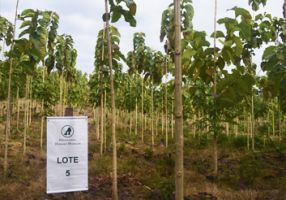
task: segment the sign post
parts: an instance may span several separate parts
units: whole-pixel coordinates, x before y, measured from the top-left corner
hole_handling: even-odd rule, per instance
[[[87,117],[47,117],[47,194],[56,193],[80,191],[88,190],[88,121]]]

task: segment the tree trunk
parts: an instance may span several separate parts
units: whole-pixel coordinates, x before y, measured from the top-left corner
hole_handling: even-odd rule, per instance
[[[171,118],[171,134],[173,140],[174,138],[174,122],[173,124],[174,120],[174,112],[173,99],[172,101],[172,105]]]
[[[137,133],[138,129],[138,111],[137,98],[136,99],[135,112],[135,135],[139,134]]]
[[[153,115],[154,109],[154,96],[153,83],[153,79],[152,77],[151,90],[151,135],[152,139],[151,137],[152,149],[154,146],[154,121],[153,117],[154,113]]]
[[[214,138],[214,150],[213,148],[214,154],[214,173],[215,177],[217,176],[218,172],[218,156],[217,141],[217,135],[215,135]]]
[[[250,137],[252,134],[251,122],[251,118],[249,115],[247,123],[248,130],[247,133],[247,148],[249,151],[250,147]]]
[[[155,119],[156,117],[155,126],[155,135],[157,138],[158,134],[158,126],[159,118],[159,114],[156,114]],[[156,113],[157,113],[157,112],[156,111]]]
[[[9,138],[11,126],[11,86],[12,81],[13,65],[13,58],[11,58],[10,61],[9,70],[8,85],[8,89],[7,106],[6,121],[6,125],[5,130],[6,128],[5,135],[5,144],[4,161],[4,174],[5,176],[7,171],[8,165],[8,148]],[[16,5],[16,6],[13,31],[13,41],[11,45],[11,49],[13,49],[15,37],[15,32],[17,20],[18,10],[19,0],[17,0]]]
[[[141,125],[141,140],[143,144],[144,142],[144,120],[145,122],[144,117],[144,80],[142,77],[141,86],[141,94],[142,96],[141,101],[142,99],[141,104],[141,113],[142,111],[141,115],[142,113],[141,118],[142,116],[141,120],[142,124]]]
[[[19,130],[19,116],[20,118],[19,114],[20,110],[20,107],[19,102],[20,104],[19,97],[19,87],[17,87],[17,95],[16,99],[17,105],[17,119],[16,117],[17,123],[16,121],[17,125],[17,130]]]
[[[41,116],[42,114],[41,119],[41,129],[40,138],[41,136],[40,141],[40,145],[41,151],[43,147],[43,143],[44,127],[44,123],[45,119],[44,114],[45,114],[44,110],[45,112],[44,103],[44,98],[41,103]],[[43,68],[42,81],[44,85],[45,79],[45,71]]]
[[[165,82],[164,87],[165,93],[164,97],[165,111],[165,137],[166,149],[168,146],[169,141],[168,134],[168,104],[167,99],[168,101],[167,96],[168,98],[167,94],[168,96],[167,87],[167,59],[165,59],[165,68],[164,66],[165,70],[164,68],[165,74]]]
[[[278,118],[278,133],[279,141],[280,143],[282,139],[281,136],[281,113],[278,99],[277,98],[277,102],[278,112],[277,110]]]
[[[100,138],[100,126],[101,112],[100,107],[96,107],[96,104],[95,106],[95,115],[97,116],[94,116],[96,121],[96,129],[97,135],[96,133],[96,138],[99,142]]]
[[[214,86],[213,90],[214,100],[214,107],[216,107],[216,103],[217,87],[217,68],[216,64],[217,60],[216,45],[217,40],[216,42],[217,37],[216,33],[217,29],[217,0],[215,0],[214,15]],[[218,115],[216,110],[214,110],[213,122],[214,134],[214,156],[214,175],[217,179],[218,171],[218,152],[217,143],[218,137],[219,131],[218,133],[219,124]]]
[[[34,78],[30,77],[31,78],[30,82],[29,95],[30,96],[29,101],[29,126],[32,122],[32,106],[33,102],[32,93],[32,85],[33,79]]]
[[[112,186],[113,200],[118,200],[118,196],[117,177],[117,146],[116,139],[115,120],[115,108],[116,110],[115,103],[115,94],[114,90],[113,73],[112,53],[111,38],[110,33],[109,20],[106,20],[106,29],[108,44],[108,49],[109,65],[110,75],[111,95],[111,103],[112,115],[111,119],[112,133],[113,155],[113,171],[112,176],[113,174],[112,181]],[[105,12],[108,13],[109,13],[108,4],[107,0],[105,0]]]
[[[100,122],[101,120],[100,127],[100,155],[103,155],[104,135],[104,117],[103,102],[104,104],[103,100],[104,101],[102,92],[101,91],[100,100],[100,120],[101,118]]]
[[[254,152],[255,148],[255,123],[254,108],[254,98],[253,93],[252,91],[251,106],[251,131],[252,135],[251,133],[252,139],[252,149]]]
[[[175,191],[176,200],[184,200],[184,167],[183,148],[184,144],[183,127],[183,116],[182,93],[182,80],[181,57],[181,5],[180,7],[181,1],[179,0],[174,0],[175,14],[175,23],[174,21],[175,27],[175,122],[176,144],[176,150],[175,169],[176,173],[175,174],[175,183],[176,193]]]
[[[161,116],[161,132],[163,136],[164,134],[164,111],[162,111]],[[162,109],[163,109],[163,108],[162,107]]]
[[[283,12],[284,10],[283,15],[285,19],[286,17],[286,0],[284,0],[284,6],[283,4],[284,9]]]
[[[25,156],[26,152],[26,144],[27,136],[28,120],[28,106],[29,108],[28,95],[29,81],[29,77],[30,76],[26,75],[26,82],[25,97],[25,101],[24,116],[24,131],[23,135],[24,133],[23,146],[23,153]]]
[[[58,107],[60,107],[59,110],[59,115],[61,116],[64,114],[62,113],[63,107],[63,75],[62,72],[59,76],[60,82],[60,103],[59,101],[60,106]]]
[[[235,123],[236,123],[234,127],[235,133],[235,137],[239,136],[238,135],[239,122],[239,118],[238,117],[235,119]]]
[[[272,135],[275,136],[275,131],[276,133],[275,126],[275,116],[274,105],[273,103],[272,110]]]
[[[225,123],[226,129],[226,135],[229,136],[229,123],[227,122]]]
[[[130,110],[129,115],[129,134],[131,137],[132,131],[132,113]]]
[[[104,97],[103,112],[103,117],[104,115],[103,122],[104,131],[103,133],[104,135],[103,134],[104,140],[104,151],[106,151],[107,147],[107,129],[108,115],[107,100],[106,94],[106,90],[104,90]]]
[[[193,127],[192,125],[193,129],[193,137],[197,136],[196,135],[196,124],[197,118],[196,114],[194,114],[193,123],[192,121]]]
[[[266,122],[268,131],[267,129],[268,138],[270,135],[270,125],[269,127],[270,119],[270,108],[267,113],[267,117]]]

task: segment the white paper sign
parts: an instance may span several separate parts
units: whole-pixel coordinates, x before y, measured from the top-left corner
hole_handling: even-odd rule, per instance
[[[56,193],[88,190],[88,121],[87,117],[48,117],[47,120],[47,193]]]

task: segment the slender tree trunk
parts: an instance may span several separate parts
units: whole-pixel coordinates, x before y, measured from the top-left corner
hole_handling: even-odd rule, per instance
[[[272,135],[275,136],[275,131],[276,133],[275,126],[275,115],[274,108],[274,104],[273,102],[272,111]]]
[[[162,111],[161,116],[161,130],[163,136],[164,134],[164,111]],[[162,109],[163,109],[163,108],[162,107]]]
[[[104,135],[104,117],[103,104],[104,102],[102,101],[104,101],[102,92],[101,91],[100,100],[100,114],[101,112],[100,116],[101,120],[99,121],[101,121],[100,126],[100,155],[103,155]]]
[[[147,123],[147,114],[144,114],[144,131],[148,131],[146,123]],[[142,141],[144,144],[144,138],[145,140],[144,135],[144,133],[142,137]],[[146,95],[146,94],[145,93],[145,95]]]
[[[5,142],[4,161],[4,165],[3,163],[4,169],[4,174],[5,176],[7,171],[8,165],[8,148],[9,138],[11,127],[11,95],[12,76],[13,70],[13,58],[11,58],[10,61],[9,68],[8,87],[7,107],[6,119],[5,136]],[[13,37],[13,41],[11,45],[11,49],[13,49],[14,45],[15,36],[15,32],[17,21],[18,10],[19,0],[17,0],[16,5],[15,15],[14,18]]]
[[[218,156],[217,141],[217,135],[215,135],[214,140],[215,140],[214,143],[214,150],[213,148],[214,152],[214,175],[217,176],[218,170]]]
[[[30,96],[29,101],[29,126],[32,122],[32,108],[33,102],[32,93],[33,95],[32,86],[33,79],[31,76],[30,79],[31,77],[30,81],[29,96]]]
[[[0,116],[3,116],[4,118],[4,110],[3,112],[4,105],[3,107],[2,103],[0,103]]]
[[[141,111],[142,113],[141,118],[142,116],[141,120],[142,124],[141,125],[141,140],[143,144],[144,142],[144,80],[142,77],[141,86],[141,94],[142,96],[141,101],[142,99],[141,104]]]
[[[196,135],[196,126],[197,116],[198,115],[194,114],[193,123],[192,121],[193,127],[193,137],[197,136]]]
[[[173,99],[172,101],[172,106],[171,119],[171,134],[173,140],[174,138],[174,112]]]
[[[118,196],[117,177],[117,146],[116,139],[115,120],[115,108],[116,110],[115,103],[115,94],[114,90],[113,73],[112,53],[111,38],[110,33],[109,20],[106,20],[106,24],[107,32],[106,30],[107,35],[108,45],[109,68],[110,72],[110,76],[111,94],[111,103],[112,115],[111,119],[112,133],[113,153],[113,171],[112,176],[113,174],[112,187],[113,199],[116,200],[118,200]],[[109,13],[108,4],[107,0],[105,0],[105,12],[108,13]]]
[[[237,117],[235,120],[236,123],[234,127],[235,133],[235,137],[239,136],[238,135],[239,122],[239,118]]]
[[[16,121],[17,125],[17,130],[19,130],[19,117],[20,107],[19,103],[20,105],[19,96],[19,87],[17,87],[17,98],[16,96],[17,100],[16,98],[17,104],[17,119],[16,117],[17,123]]]
[[[286,17],[286,0],[284,0],[284,6],[283,4],[284,9],[283,12],[284,10],[283,15],[285,19]]]
[[[154,146],[154,118],[153,120],[154,113],[153,115],[154,111],[154,94],[153,85],[154,85],[153,81],[153,77],[152,76],[151,91],[151,135],[152,139],[151,137],[152,149]]]
[[[175,122],[176,144],[176,150],[175,169],[176,173],[175,174],[175,183],[176,193],[175,191],[176,200],[184,200],[184,160],[183,153],[184,146],[183,125],[183,115],[182,92],[182,80],[181,57],[181,4],[181,0],[174,0],[175,14],[175,23],[174,21],[175,27]]]
[[[255,148],[255,123],[254,108],[254,96],[252,91],[251,106],[251,125],[252,141],[252,149],[254,152]]]
[[[226,128],[226,133],[228,137],[229,135],[229,123],[227,121],[225,124]]]
[[[158,134],[158,129],[159,115],[157,114],[155,114],[155,119],[156,117],[155,122],[155,135],[157,138]],[[157,113],[157,112],[156,111],[156,113]]]
[[[63,89],[62,82],[62,74],[59,75],[60,86],[59,84],[60,90],[60,94],[59,109],[59,115],[62,116],[62,105],[63,107],[62,102],[63,101],[62,98]]]
[[[40,141],[40,147],[42,151],[43,148],[43,141],[44,129],[45,113],[44,103],[44,99],[42,99],[41,106],[41,126]],[[45,82],[45,69],[43,69],[42,78],[43,85]]]
[[[131,137],[132,131],[132,113],[130,110],[129,115],[129,134]]]
[[[278,112],[277,110],[278,118],[278,132],[279,142],[280,142],[282,138],[281,137],[281,113],[278,99],[277,98],[277,102]]]
[[[103,120],[104,120],[103,122],[104,130],[103,134],[104,132],[104,151],[106,151],[107,147],[107,129],[108,115],[109,113],[108,112],[107,103],[106,90],[104,90],[104,97],[103,112],[104,116]]]
[[[270,135],[270,125],[269,127],[270,119],[270,108],[267,113],[267,119],[266,119],[268,130],[267,135],[268,133],[268,138]]]
[[[137,133],[138,131],[138,111],[137,98],[136,99],[135,112],[135,135],[139,134]]]
[[[247,125],[248,129],[247,134],[247,148],[249,151],[250,147],[250,136],[252,136],[251,120],[251,119],[250,115],[248,118]]]
[[[94,104],[94,120],[96,124],[95,127],[96,125],[96,140],[98,140],[99,142],[100,138],[100,130],[99,132],[100,128],[99,129],[100,125],[100,108],[98,108],[97,109],[96,104]]]
[[[217,36],[216,34],[217,30],[217,0],[215,0],[214,15],[214,69],[215,67],[214,76],[214,86],[213,90],[214,94],[214,105],[216,108],[216,103],[217,85],[217,68],[216,64],[217,60],[217,55],[216,50],[217,40],[216,42]],[[217,146],[218,134],[218,128],[219,124],[218,119],[217,112],[215,109],[214,114],[215,116],[213,117],[214,133],[214,172],[214,176],[217,177],[218,173],[218,150]]]
[[[100,138],[100,127],[101,113],[101,107],[96,107],[96,105],[94,105],[95,107],[95,113],[96,117],[95,115],[94,117],[96,121],[96,129],[97,135],[96,133],[96,138],[99,142]]]
[[[167,99],[168,101],[167,97],[168,99],[167,84],[167,59],[165,59],[165,68],[164,66],[165,70],[164,68],[165,74],[165,82],[164,87],[165,93],[164,97],[165,111],[165,139],[166,147],[167,149],[169,141],[168,134],[168,104]]]
[[[24,131],[23,135],[24,133],[23,146],[23,153],[25,156],[26,152],[26,144],[27,136],[28,120],[28,109],[29,105],[28,98],[29,79],[30,79],[28,75],[26,75],[26,85],[25,94],[25,98],[24,119],[25,119],[24,126]]]

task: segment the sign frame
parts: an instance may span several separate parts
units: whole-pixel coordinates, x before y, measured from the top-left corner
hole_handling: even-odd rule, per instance
[[[46,146],[46,194],[71,192],[84,191],[88,191],[88,116],[64,116],[62,117],[46,117],[47,130],[46,139],[47,139]],[[71,171],[75,172],[77,173],[71,173]],[[66,169],[65,173],[62,172]]]

